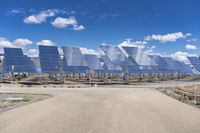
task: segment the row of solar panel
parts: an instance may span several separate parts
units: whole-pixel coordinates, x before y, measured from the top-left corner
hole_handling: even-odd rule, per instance
[[[183,62],[175,61],[169,57],[162,57],[158,55],[148,55],[141,50],[143,49],[136,47],[125,46],[119,47],[120,46],[101,45],[101,50],[102,48],[103,54],[99,57],[94,54],[82,54],[80,48],[76,47],[63,47],[64,58],[61,60],[57,46],[39,46],[39,55],[41,71],[43,73],[58,73],[62,72],[69,73],[84,73],[93,70],[102,72],[121,73],[128,68],[129,73],[139,73],[143,72],[154,73],[180,73],[193,74],[193,70],[200,71],[200,60],[196,57],[188,57],[188,58],[192,65],[193,69],[184,63]],[[39,73],[35,65],[32,60],[28,57],[24,55],[22,49],[18,48],[4,48],[4,57],[3,70],[5,73],[12,72],[20,72]]]

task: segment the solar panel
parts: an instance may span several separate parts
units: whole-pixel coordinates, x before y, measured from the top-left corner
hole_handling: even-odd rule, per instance
[[[114,65],[106,55],[101,55],[101,58],[100,59],[103,65],[104,71],[107,72],[115,72],[119,71],[119,72],[123,70],[121,67],[122,66],[116,65]]]
[[[140,72],[157,72],[158,70],[157,65],[147,54],[143,52],[143,49],[138,47],[122,46],[123,50],[125,50],[125,51],[132,60],[132,62],[135,62],[133,63],[138,64],[139,68],[140,68]]]
[[[112,63],[112,64],[116,66],[120,66],[124,71],[127,65],[128,66],[129,72],[130,73],[134,73],[140,71],[140,69],[138,65],[135,61],[130,59],[131,58],[126,57],[126,55],[122,52],[118,46],[102,45],[100,46],[103,51]]]
[[[41,71],[40,58],[38,57],[32,57],[30,58],[31,60],[34,64],[37,72],[39,73],[43,72]]]
[[[126,51],[129,56],[135,60],[138,65],[143,66],[156,66],[157,64],[145,53],[144,53],[142,48],[137,47],[133,47],[123,46],[122,48]]]
[[[36,73],[36,68],[34,64],[30,59],[30,58],[24,55],[22,49],[20,48],[4,48],[4,55],[3,70],[5,73],[12,72],[21,72]]]
[[[101,45],[101,47],[105,54],[106,54],[113,64],[128,65],[132,65],[133,63],[129,60],[127,58],[121,51],[117,46],[103,45]]]
[[[18,48],[4,48],[4,58],[5,56],[4,63],[7,65],[25,65],[25,59],[23,54],[22,49]]]
[[[158,55],[149,55],[149,56],[158,66],[157,67],[159,72],[166,73],[167,73],[171,72],[169,66],[168,65],[162,57]]]
[[[163,60],[167,63],[168,71],[173,73],[176,72],[180,72],[180,68],[174,60],[170,57],[163,57]]]
[[[193,72],[191,68],[183,62],[175,61],[179,67],[179,69],[180,67],[179,72],[186,74],[193,74]]]
[[[80,48],[76,47],[62,47],[64,55],[65,62],[67,66],[87,66],[87,65],[83,56],[80,50]]]
[[[76,47],[62,47],[64,55],[64,64],[63,68],[65,73],[84,73],[88,71],[89,71],[89,67],[87,65],[83,55],[82,54],[80,50],[80,48]]]
[[[193,67],[198,71],[200,72],[200,59],[196,57],[188,57],[188,59]]]
[[[28,72],[37,73],[38,73],[37,68],[36,70],[36,65],[34,63],[31,59],[31,58],[25,55],[24,57],[27,65],[25,65],[29,68],[26,68]]]
[[[132,63],[132,65],[128,65],[128,69],[129,73],[138,73],[142,72],[141,67],[136,63],[134,59],[129,56],[128,58]],[[125,69],[125,65],[126,66],[125,64],[123,67],[122,65],[123,69]]]
[[[39,53],[40,61],[41,69],[43,73],[56,73],[61,72],[61,68],[62,70],[61,65],[60,56],[58,50],[56,46],[39,46]]]
[[[191,68],[183,62],[175,61],[170,57],[161,57],[158,55],[150,55],[150,58],[154,60],[154,63],[155,61],[158,65],[158,68],[160,72],[171,73],[177,72],[187,74],[191,74],[193,73]]]
[[[95,70],[99,71],[97,70],[102,71],[103,69],[103,68],[100,61],[99,60],[97,56],[98,55],[90,54],[84,54],[84,57],[87,64],[90,70]]]

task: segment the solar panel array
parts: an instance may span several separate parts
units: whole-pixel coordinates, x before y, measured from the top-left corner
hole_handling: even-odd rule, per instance
[[[188,74],[192,74],[193,72],[191,68],[183,62],[175,61],[170,57],[161,57],[158,55],[150,55],[150,58],[155,61],[158,65],[158,71],[162,73],[172,73],[176,72]]]
[[[40,59],[41,69],[43,73],[56,73],[61,72],[62,66],[59,53],[57,47],[55,46],[39,46],[39,55]]]
[[[56,46],[39,46],[39,60],[42,73],[60,73],[64,71],[66,73],[86,73],[91,70],[98,71],[106,73],[120,73],[124,72],[128,68],[128,73],[179,73],[192,74],[193,72],[191,68],[183,62],[175,61],[170,57],[162,57],[158,55],[149,55],[145,54],[141,48],[124,46],[120,47],[119,46],[101,45],[103,53],[98,59],[98,56],[93,54],[85,54],[83,55],[79,47],[62,47],[64,55],[64,58],[62,59]],[[5,55],[3,66],[3,71],[7,73],[10,72],[22,72],[37,73],[36,66],[33,62],[30,57],[24,55],[22,49],[18,48],[4,48],[4,57]],[[200,71],[200,60],[195,57],[187,57],[193,66],[196,70]],[[38,68],[38,62],[37,65]]]
[[[30,59],[30,58],[24,55],[22,49],[20,48],[4,48],[4,55],[3,70],[5,73],[14,72],[21,72],[36,73],[36,68],[34,64]]]

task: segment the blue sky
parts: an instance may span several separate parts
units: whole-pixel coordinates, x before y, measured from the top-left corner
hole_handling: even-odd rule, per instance
[[[116,45],[125,41],[127,43],[137,44],[141,43],[145,45],[145,50],[152,52],[171,55],[175,54],[189,55],[194,54],[199,55],[200,19],[200,0],[97,0],[39,0],[0,0],[0,46],[15,46],[20,45],[20,47],[26,47],[26,50],[37,48],[37,44],[64,46],[71,46],[75,45],[92,49],[97,49],[101,43],[106,43]]]

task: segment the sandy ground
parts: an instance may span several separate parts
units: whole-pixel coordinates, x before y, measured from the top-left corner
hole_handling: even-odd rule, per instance
[[[0,133],[200,133],[200,110],[196,108],[180,102],[169,97],[151,88],[161,86],[184,85],[188,83],[172,82],[174,83],[169,82],[164,85],[158,84],[148,84],[133,86],[106,87],[88,88],[36,88],[0,87],[0,92],[12,92],[35,93],[45,93],[54,95],[54,97],[17,108],[1,113],[0,114]]]

